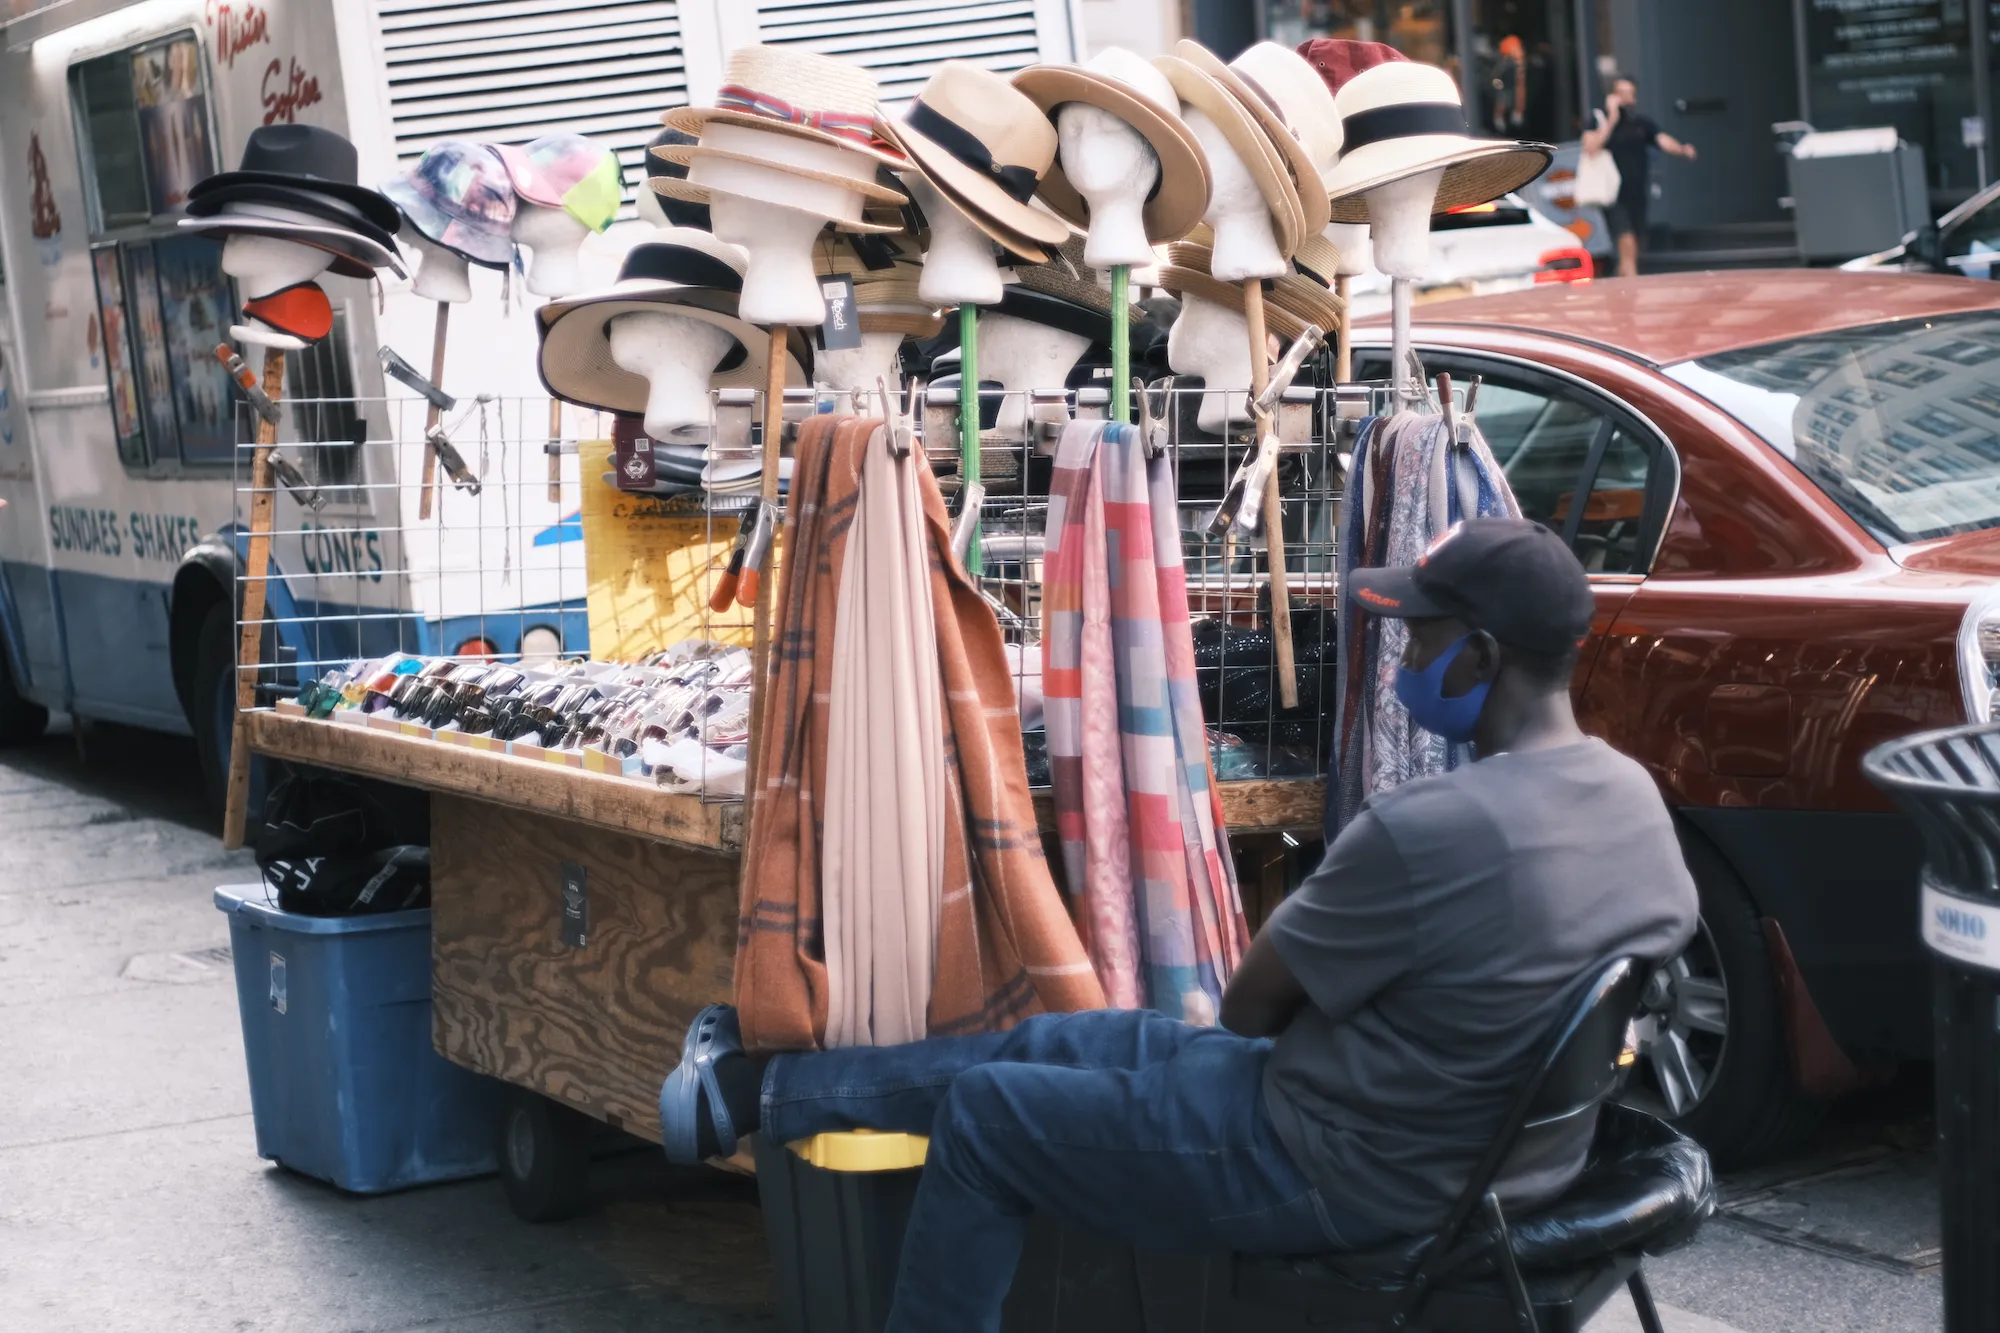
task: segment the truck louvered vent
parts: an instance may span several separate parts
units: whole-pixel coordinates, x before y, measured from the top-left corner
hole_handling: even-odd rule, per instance
[[[557,130],[583,134],[615,150],[624,169],[627,216],[634,185],[643,180],[643,146],[660,128],[659,113],[687,101],[678,6],[675,0],[446,0],[377,0],[398,160],[411,163],[438,139],[461,138],[500,143],[523,142]]]
[[[795,45],[870,67],[880,82],[883,102],[897,106],[916,96],[937,65],[948,59],[963,59],[1003,72],[1023,68],[1039,59],[1034,0],[989,0],[985,3],[942,3],[932,0],[762,0],[758,7],[762,42],[773,45]]]

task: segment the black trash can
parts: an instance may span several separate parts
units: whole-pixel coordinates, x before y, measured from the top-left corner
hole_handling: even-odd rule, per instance
[[[1925,852],[1921,886],[1920,930],[1934,957],[1934,1005],[1945,1326],[1947,1333],[2000,1333],[2000,726],[1984,724],[1917,735],[1878,746],[1862,759],[1865,774],[1892,795],[1921,831]]]

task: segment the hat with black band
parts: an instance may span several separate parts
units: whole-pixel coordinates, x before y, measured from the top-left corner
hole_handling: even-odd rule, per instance
[[[1517,518],[1474,518],[1455,525],[1411,567],[1353,569],[1348,575],[1345,592],[1359,608],[1377,615],[1401,619],[1457,618],[1472,629],[1485,631],[1504,646],[1551,657],[1570,651],[1590,632],[1595,603],[1583,568],[1560,537],[1539,523]]]
[[[1529,183],[1545,170],[1554,153],[1548,144],[1470,138],[1456,81],[1441,69],[1416,62],[1392,61],[1361,71],[1336,90],[1333,103],[1342,125],[1341,157],[1326,178],[1333,223],[1365,224],[1371,220],[1366,195],[1374,189],[1440,168],[1443,172],[1433,211],[1439,212],[1486,203]]]
[[[1057,131],[1037,105],[1002,76],[966,61],[944,61],[900,119],[884,121],[884,134],[904,152],[915,169],[997,243],[1017,250],[1024,241],[1035,250],[1058,245],[1070,235],[1069,224],[1030,203],[1056,158]]]

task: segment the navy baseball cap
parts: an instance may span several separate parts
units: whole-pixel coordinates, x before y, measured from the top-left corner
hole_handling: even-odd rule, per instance
[[[1411,567],[1354,569],[1348,579],[1356,603],[1374,614],[1400,619],[1455,618],[1492,635],[1500,643],[1534,653],[1556,655],[1575,647],[1589,632],[1595,605],[1584,570],[1559,536],[1540,524],[1521,519],[1477,518],[1456,524]]]

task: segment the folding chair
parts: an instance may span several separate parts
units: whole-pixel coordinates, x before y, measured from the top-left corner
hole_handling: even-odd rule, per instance
[[[1501,1127],[1437,1232],[1362,1251],[1277,1260],[1236,1255],[1230,1285],[1238,1303],[1287,1314],[1328,1333],[1429,1329],[1454,1333],[1577,1333],[1622,1284],[1629,1291],[1644,1333],[1664,1333],[1643,1274],[1642,1259],[1686,1243],[1715,1208],[1714,1183],[1705,1151],[1658,1119],[1605,1100],[1617,1089],[1631,1060],[1624,1038],[1650,967],[1629,957],[1610,964],[1585,988],[1555,1028],[1541,1060],[1521,1087]],[[1518,1218],[1509,1218],[1491,1186],[1523,1132],[1583,1116],[1600,1107],[1596,1137],[1584,1172],[1562,1196]]]

